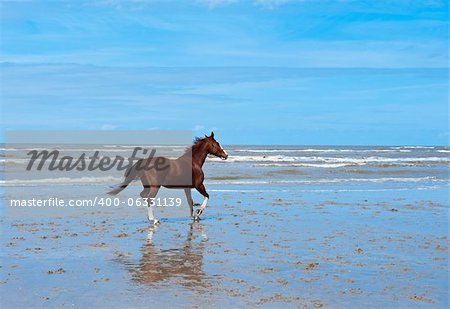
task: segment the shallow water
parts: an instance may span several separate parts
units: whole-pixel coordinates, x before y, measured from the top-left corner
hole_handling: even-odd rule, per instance
[[[1,307],[54,307],[67,306],[136,307],[163,306],[189,307],[232,306],[297,307],[301,306],[343,308],[354,307],[419,307],[448,308],[448,272],[449,156],[445,148],[412,148],[402,147],[356,148],[305,147],[281,148],[276,153],[272,147],[227,147],[231,161],[208,159],[205,167],[206,183],[211,199],[200,223],[191,223],[186,207],[156,210],[163,223],[158,228],[150,228],[145,219],[145,209],[85,209],[66,215],[46,217],[1,217]],[[65,180],[57,184],[3,183],[6,194],[15,194],[32,188],[44,196],[55,190],[76,196],[103,195],[111,181],[83,184]],[[346,166],[297,166],[300,159],[289,158],[290,162],[268,161],[268,156],[309,157],[318,164],[329,164],[333,160],[354,163]],[[123,192],[123,199],[139,194],[140,188],[137,184]],[[235,159],[241,155],[255,157],[251,160]],[[383,157],[376,162],[364,159],[373,157]],[[200,195],[194,195],[195,201],[201,201]]]

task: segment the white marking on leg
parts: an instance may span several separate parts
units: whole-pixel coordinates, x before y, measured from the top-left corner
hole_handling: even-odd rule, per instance
[[[208,197],[205,197],[205,198],[200,207],[199,210],[201,213],[205,208],[206,206],[208,201]]]
[[[208,201],[208,197],[205,197],[204,201],[203,202],[200,207],[200,209],[202,209],[203,210],[206,206]]]
[[[152,206],[148,206],[148,218],[149,222],[153,224],[154,222],[155,224],[155,218],[154,218]]]

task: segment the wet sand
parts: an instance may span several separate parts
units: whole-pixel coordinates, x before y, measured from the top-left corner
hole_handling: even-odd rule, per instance
[[[184,217],[163,219],[159,228],[149,228],[143,212],[142,219],[110,217],[106,214],[98,213],[77,217],[25,219],[2,218],[1,283],[1,308],[24,307],[154,307],[221,307],[242,306],[304,308],[389,307],[448,308],[448,262],[448,196],[446,192],[408,190],[395,192],[301,192],[293,190],[274,190],[260,191],[256,187],[242,192],[210,191],[211,199],[203,219],[198,224]]]

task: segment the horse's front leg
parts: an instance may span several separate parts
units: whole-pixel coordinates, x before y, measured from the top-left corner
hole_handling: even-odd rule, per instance
[[[196,187],[197,191],[204,196],[204,200],[201,205],[197,210],[195,215],[194,218],[195,221],[199,221],[200,220],[200,216],[205,208],[208,202],[209,198],[209,194],[207,193],[205,188],[203,184],[199,185],[201,186]]]

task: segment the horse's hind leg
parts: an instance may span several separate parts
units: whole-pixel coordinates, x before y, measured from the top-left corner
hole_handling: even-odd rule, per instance
[[[147,175],[146,176],[144,172],[143,175],[141,177],[141,181],[144,188],[142,192],[140,194],[141,197],[144,198],[148,197],[148,196],[150,192],[151,183],[150,183],[148,178]]]
[[[149,193],[147,196],[147,205],[148,215],[148,219],[150,223],[156,225],[160,223],[158,219],[154,218],[153,209],[154,206],[152,205],[154,204],[153,200],[156,196],[160,187],[158,186],[151,186],[150,189]]]
[[[141,181],[144,187],[143,191],[140,194],[142,198],[146,199],[147,205],[147,215],[148,219],[151,224],[159,224],[159,220],[158,220],[154,218],[153,209],[153,200],[156,196],[160,187],[159,185],[155,185],[157,182],[154,178],[152,174],[148,173],[144,173],[141,177]],[[152,185],[153,182],[154,185]]]
[[[188,203],[190,211],[190,215],[192,218],[193,214],[193,201],[191,192],[191,188],[186,188],[184,189],[185,193]]]
[[[140,195],[142,198],[146,198],[149,195],[150,191],[150,186],[144,186],[144,188],[141,192]]]

